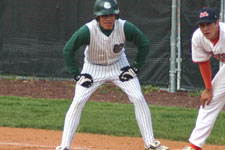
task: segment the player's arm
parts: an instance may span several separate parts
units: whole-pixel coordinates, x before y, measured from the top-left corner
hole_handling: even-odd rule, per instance
[[[212,75],[210,61],[209,59],[208,61],[202,62],[199,63],[199,66],[202,77],[204,81],[205,87],[205,88],[209,90],[212,89],[212,83],[211,85]]]
[[[206,103],[207,105],[211,102],[212,96],[212,83],[211,85],[212,75],[210,61],[211,54],[210,53],[205,51],[202,45],[201,40],[198,35],[199,34],[194,33],[193,37],[192,38],[192,58],[193,62],[198,63],[199,65],[200,72],[202,76],[205,86],[205,90],[202,92],[200,100],[201,104],[203,107],[203,109]]]
[[[204,81],[205,86],[205,90],[202,92],[200,101],[204,109],[205,103],[208,105],[211,101],[212,97],[212,83],[211,85],[212,75],[210,61],[209,59],[208,61],[204,62],[200,62],[199,65],[200,70],[202,77]]]
[[[133,24],[127,21],[126,20],[124,27],[124,31],[126,39],[128,42],[132,42],[136,45],[138,50],[136,56],[133,66],[137,68],[139,71],[142,68],[145,63],[149,53],[149,41],[143,33]]]
[[[77,51],[80,47],[84,45],[88,45],[90,41],[90,33],[88,27],[85,25],[84,25],[77,31],[76,31],[68,41],[65,46],[63,50],[63,54],[65,63],[67,67],[68,72],[76,76],[80,74],[80,70],[78,66],[77,61],[75,58],[75,51]]]

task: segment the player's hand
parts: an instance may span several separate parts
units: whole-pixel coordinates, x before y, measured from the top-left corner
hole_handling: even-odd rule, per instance
[[[93,85],[93,80],[91,75],[86,73],[82,74],[81,74],[74,77],[74,79],[77,83],[78,84],[84,87],[88,88]]]
[[[125,82],[123,81],[127,81],[131,79],[132,79],[137,76],[138,70],[137,68],[129,66],[126,66],[120,69],[122,72],[119,77],[120,81]]]
[[[207,105],[209,105],[212,99],[213,94],[212,93],[212,89],[206,89],[202,92],[201,96],[200,101],[203,108],[205,107],[205,103]]]

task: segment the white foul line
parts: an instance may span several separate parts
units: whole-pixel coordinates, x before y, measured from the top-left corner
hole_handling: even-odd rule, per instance
[[[25,144],[19,143],[14,143],[4,142],[0,142],[0,145],[5,145],[18,146],[33,147],[42,148],[51,150],[55,148],[57,146],[51,146],[43,145],[39,145],[27,144],[23,143]],[[74,150],[96,150],[98,149],[94,149],[87,147],[71,147],[71,150],[73,149]],[[170,149],[173,150],[181,150],[179,149]],[[102,148],[101,150],[103,150]]]
[[[4,142],[0,142],[0,145],[4,145],[19,146],[34,147],[43,148],[47,148],[51,149],[57,147],[55,146],[51,146],[43,145],[39,145],[27,144],[23,143],[25,144],[19,143],[12,143]],[[71,149],[78,150],[95,150],[93,149],[86,147],[71,147]]]

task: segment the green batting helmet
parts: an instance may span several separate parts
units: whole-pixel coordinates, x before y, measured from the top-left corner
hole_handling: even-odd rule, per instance
[[[96,0],[95,4],[94,5],[94,15],[97,16],[108,15],[113,14],[118,15],[120,11],[119,10],[118,5],[116,0]]]

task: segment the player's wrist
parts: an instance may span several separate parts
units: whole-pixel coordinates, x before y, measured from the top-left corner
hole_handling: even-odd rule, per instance
[[[206,88],[205,91],[210,92],[212,91],[212,88]]]
[[[80,77],[81,77],[79,73],[78,75],[74,75],[74,77],[73,77],[75,81],[79,81]]]
[[[138,69],[137,70],[138,73],[142,67],[143,66],[138,65],[138,63],[134,62],[132,66],[130,67]]]
[[[131,67],[136,74],[138,74],[139,70],[137,67],[133,66],[131,66]]]
[[[76,83],[86,88],[88,88],[93,85],[93,79],[91,75],[87,73],[82,73],[78,75],[76,75],[75,74],[74,79]]]

